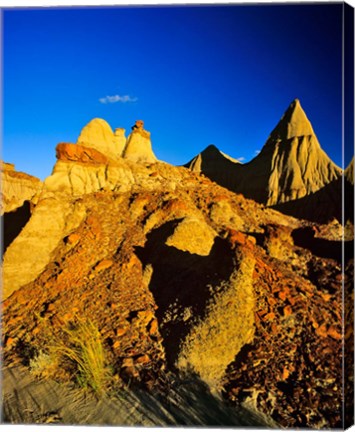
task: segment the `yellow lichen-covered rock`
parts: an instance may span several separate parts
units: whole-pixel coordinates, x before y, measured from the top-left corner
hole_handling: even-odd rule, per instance
[[[172,246],[182,251],[203,256],[209,255],[217,233],[205,222],[201,219],[190,217],[186,217],[176,226],[173,233],[166,241],[166,246]]]
[[[109,125],[104,119],[95,118],[88,123],[82,130],[76,144],[88,147],[94,148],[110,158],[116,159],[121,156],[126,142],[125,133],[125,129],[117,128],[114,133]]]

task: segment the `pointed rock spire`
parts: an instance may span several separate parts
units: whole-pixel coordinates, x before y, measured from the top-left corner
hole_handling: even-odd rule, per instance
[[[196,172],[201,172],[221,185],[256,201],[271,206],[301,198],[317,191],[341,176],[342,170],[336,166],[322,149],[315,134],[312,126],[303,109],[299,100],[295,99],[289,106],[267,140],[260,153],[250,162],[246,164],[233,163],[214,147],[210,146],[197,156],[185,166]]]
[[[299,99],[295,99],[290,105],[275,128],[272,132],[270,137],[283,140],[284,139],[290,139],[294,137],[306,136],[315,135],[313,128],[302,107]]]

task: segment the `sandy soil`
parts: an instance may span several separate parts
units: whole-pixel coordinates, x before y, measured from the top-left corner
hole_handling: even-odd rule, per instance
[[[135,426],[171,426],[175,425],[196,426],[238,426],[242,427],[275,426],[267,423],[260,417],[244,409],[237,411],[227,406],[217,397],[211,394],[206,386],[197,380],[177,383],[170,389],[166,397],[151,394],[141,390],[123,390],[109,398],[104,396],[99,400],[93,395],[68,385],[59,384],[50,380],[38,380],[25,368],[21,366],[13,368],[5,368],[2,372],[2,393],[3,397],[2,416],[2,423],[21,424],[53,424],[76,425],[112,425]]]

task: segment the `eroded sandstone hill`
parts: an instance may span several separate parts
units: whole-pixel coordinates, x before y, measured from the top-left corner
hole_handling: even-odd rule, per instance
[[[219,151],[217,147],[213,145],[209,145],[209,146],[184,166],[197,173],[202,173],[206,176],[222,186],[232,185],[235,181],[235,172],[241,165],[239,161],[232,158],[220,151]]]
[[[322,149],[310,122],[301,106],[300,102],[297,98],[290,105],[277,125],[271,133],[260,153],[250,162],[246,164],[232,164],[226,159],[223,165],[224,175],[218,174],[220,170],[213,159],[205,158],[203,152],[185,166],[196,172],[200,172],[225,187],[268,206],[272,206],[299,199],[315,193],[341,177],[342,170],[334,164]],[[328,202],[331,203],[331,197],[326,197]],[[204,162],[196,163],[200,158]]]
[[[137,162],[124,158],[112,158],[97,146],[86,146],[82,143],[57,145],[57,162],[51,176],[47,178],[30,220],[5,253],[3,267],[4,286],[3,319],[3,340],[5,366],[21,361],[29,365],[45,354],[48,365],[46,373],[59,379],[72,379],[76,372],[72,364],[50,364],[50,347],[54,340],[68,344],[68,330],[90,319],[99,330],[112,374],[111,386],[134,383],[151,390],[164,387],[166,374],[171,371],[192,380],[197,376],[232,404],[243,404],[268,416],[283,426],[304,427],[342,427],[342,282],[341,251],[342,227],[338,224],[322,226],[294,219],[234,193],[187,169],[158,162]],[[347,297],[351,297],[351,283],[346,281]],[[351,337],[351,325],[345,335]]]

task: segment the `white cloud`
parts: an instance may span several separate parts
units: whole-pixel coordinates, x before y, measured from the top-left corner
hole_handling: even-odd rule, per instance
[[[104,97],[99,99],[99,102],[104,104],[111,103],[115,103],[119,102],[123,103],[130,102],[134,102],[138,100],[138,98],[129,96],[130,95],[122,95],[124,96],[118,95],[113,95],[111,96],[106,96]]]
[[[241,157],[237,158],[237,160],[241,162],[245,160],[245,157]]]
[[[259,154],[260,152],[260,150],[255,150],[255,155]]]

